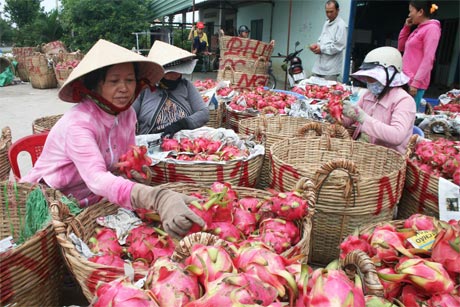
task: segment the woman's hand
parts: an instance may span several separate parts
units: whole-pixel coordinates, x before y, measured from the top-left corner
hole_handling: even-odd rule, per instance
[[[414,87],[410,86],[409,90],[409,94],[414,97],[416,96],[417,92],[418,89]]]
[[[413,25],[412,18],[408,17],[410,18],[406,18],[405,25],[408,26],[412,26]]]

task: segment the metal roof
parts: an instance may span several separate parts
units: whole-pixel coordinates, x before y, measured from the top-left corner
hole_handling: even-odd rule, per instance
[[[152,3],[151,8],[153,14],[153,18],[160,18],[164,16],[173,15],[181,11],[187,11],[188,9],[192,12],[193,0],[157,0]]]

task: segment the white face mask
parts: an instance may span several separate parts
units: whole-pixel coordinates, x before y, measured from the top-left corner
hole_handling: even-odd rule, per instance
[[[371,93],[372,92],[375,96],[378,96],[382,91],[386,87],[379,82],[377,81],[373,83],[368,82],[367,85],[367,87]]]

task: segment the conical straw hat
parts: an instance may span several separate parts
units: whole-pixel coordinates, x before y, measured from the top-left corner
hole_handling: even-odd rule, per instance
[[[163,66],[166,72],[176,72],[184,74],[191,74],[193,71],[198,60],[193,58],[196,56],[192,53],[180,48],[158,40],[154,42],[154,43],[148,54],[148,58],[158,63]]]
[[[147,79],[152,85],[158,82],[164,75],[164,71],[161,65],[154,61],[125,48],[105,40],[100,39],[87,53],[79,64],[72,72],[58,93],[60,99],[69,102],[80,102],[74,100],[71,85],[74,81],[86,75],[91,72],[103,67],[122,63],[133,62],[139,62],[137,79]]]

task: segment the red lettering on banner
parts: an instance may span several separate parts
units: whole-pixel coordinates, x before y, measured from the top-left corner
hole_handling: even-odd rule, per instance
[[[276,172],[276,168],[275,168],[273,160],[272,159],[272,163],[273,177],[272,181],[270,185],[271,189],[276,187],[276,183],[278,182],[278,188],[281,192],[285,191],[284,182],[283,183],[283,178],[286,172],[290,172],[292,176],[296,179],[300,179],[300,174],[298,173],[296,169],[289,165],[284,165],[280,167],[278,172]]]
[[[254,187],[257,181],[257,176],[252,184],[249,181],[249,169],[248,171],[249,162],[247,161],[243,161],[243,170],[241,176],[240,176],[238,185],[240,186],[249,187]]]
[[[256,45],[254,47],[250,44],[255,41],[247,40],[246,43],[246,45],[243,51],[243,56],[250,56],[254,59],[256,59],[258,58],[257,51],[258,48],[261,43],[260,41],[256,41]]]
[[[152,176],[152,182],[155,183],[161,184],[167,182],[165,173],[163,168],[157,164],[155,165],[150,167],[153,173]]]
[[[409,192],[414,193],[416,192],[418,187],[419,187],[419,173],[417,169],[411,162],[407,163],[407,168],[410,168],[411,173],[414,175],[414,183],[412,186],[410,185],[406,182],[405,188],[409,191]]]
[[[396,204],[397,200],[397,190],[395,195],[393,195],[393,192],[389,178],[385,176],[380,179],[379,184],[379,190],[378,194],[377,207],[375,212],[374,215],[376,215],[380,214],[383,206],[384,192],[385,189],[388,195],[391,208]]]
[[[237,83],[238,88],[239,87],[250,87],[265,86],[265,85],[267,81],[268,77],[264,75],[252,75],[251,79],[249,80],[247,74],[242,74],[240,78]]]
[[[172,163],[168,163],[167,166],[168,170],[168,174],[169,182],[184,182],[195,183],[195,181],[191,178],[187,176],[182,174],[178,174],[176,170],[176,165]]]
[[[219,69],[223,70],[225,67],[229,66],[233,69],[235,70],[236,69],[236,65],[240,64],[244,66],[245,64],[246,66],[246,61],[242,59],[239,59],[235,61],[232,59],[226,59],[222,64],[221,62]]]
[[[237,37],[232,37],[227,43],[226,47],[227,51],[224,52],[224,56],[229,55],[239,55],[239,49],[240,49],[242,45],[242,40]]]

